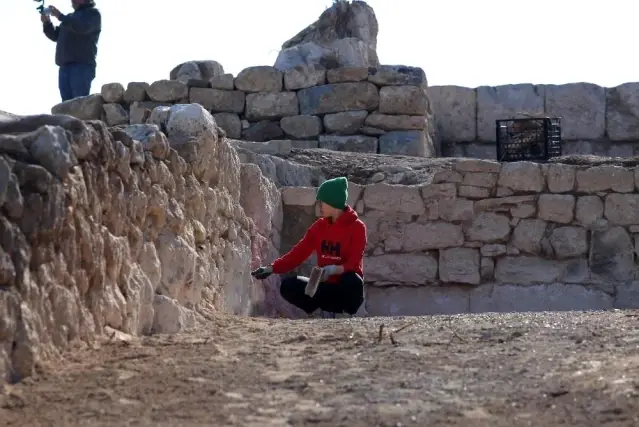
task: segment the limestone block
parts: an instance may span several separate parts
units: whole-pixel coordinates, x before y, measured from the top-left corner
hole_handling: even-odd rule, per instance
[[[578,170],[576,175],[577,187],[577,191],[587,193],[594,193],[609,190],[621,193],[628,193],[633,191],[635,187],[634,182],[634,174],[632,170],[620,166],[608,165],[589,167],[588,169]]]
[[[461,225],[452,224],[448,222],[434,221],[423,224],[417,223],[410,223],[406,225],[405,232],[405,237],[403,243],[403,250],[407,252],[432,250],[460,246],[464,243],[464,239]]]
[[[251,121],[268,120],[277,119],[288,116],[294,116],[299,114],[298,100],[295,92],[262,92],[258,93],[251,93],[246,96],[246,105],[245,116],[247,120]]]
[[[124,102],[129,103],[147,101],[148,97],[147,91],[150,86],[147,82],[130,82],[127,86],[126,90],[123,97]]]
[[[333,133],[343,135],[349,135],[356,134],[364,124],[365,120],[368,115],[368,111],[363,110],[359,111],[349,111],[345,112],[328,114],[324,116],[323,121],[324,127],[327,133]]]
[[[379,92],[379,112],[383,114],[404,115],[426,116],[430,112],[428,97],[424,88],[419,86],[383,86]]]
[[[538,217],[545,220],[553,222],[566,224],[572,222],[575,203],[575,197],[572,195],[544,194],[539,196],[538,207]]]
[[[549,164],[546,175],[547,180],[548,190],[553,193],[560,193],[572,191],[574,189],[576,176],[576,167],[571,165],[561,164]]]
[[[606,112],[606,97],[605,88],[591,83],[572,83],[560,85],[545,85],[545,104],[546,114],[550,117],[561,117],[561,123],[562,139],[569,140],[577,140],[581,139],[590,140],[603,138],[605,134]]]
[[[489,86],[481,86],[476,89],[477,103],[477,136],[480,141],[492,142],[496,142],[495,121],[499,119],[521,118],[521,113],[526,114],[544,116],[544,87],[530,84],[516,84],[491,87]]]
[[[54,106],[51,110],[51,114],[58,114],[69,115],[81,120],[100,120],[102,117],[104,100],[100,94],[94,94],[89,96],[79,97],[65,101]]]
[[[358,82],[366,80],[368,77],[369,72],[367,67],[341,67],[327,70],[326,74],[327,80],[329,84],[335,83],[350,82]]]
[[[320,67],[299,65],[284,71],[284,86],[287,91],[297,90],[314,86],[324,85],[326,82],[326,70]]]
[[[477,139],[477,97],[475,89],[458,86],[432,86],[427,89],[428,96],[431,102],[435,117],[435,122],[440,136],[443,141],[473,141]]]
[[[235,91],[215,89],[205,88],[196,88],[194,87],[189,90],[189,99],[191,103],[197,103],[201,105],[206,109],[212,111],[213,113],[226,112],[240,114],[244,112],[246,96],[244,92],[240,91]]]
[[[607,89],[606,112],[606,132],[609,138],[614,141],[639,140],[639,83],[635,82],[631,83],[625,83],[616,87]]]
[[[124,101],[125,88],[122,84],[118,83],[109,83],[103,85],[101,89],[101,95],[105,103],[120,103]]]
[[[214,89],[225,90],[231,91],[235,89],[234,78],[232,74],[226,73],[228,74],[224,74],[213,76],[209,81],[209,86]]]
[[[437,259],[431,255],[422,253],[407,253],[405,254],[388,254],[370,257],[366,257],[364,260],[366,271],[366,281],[408,285],[422,285],[436,281],[437,277],[438,267]]]
[[[152,101],[161,102],[175,102],[189,97],[189,89],[186,83],[174,80],[160,80],[151,84],[146,90],[149,97]]]
[[[369,68],[368,82],[369,81],[379,86],[397,86],[404,85],[427,86],[427,80],[424,70],[418,67],[414,67],[399,65],[379,65],[379,66]]]
[[[297,92],[301,114],[308,115],[316,115],[350,111],[365,110],[372,111],[378,108],[380,100],[379,92],[376,86],[368,82],[349,83],[324,84],[323,85],[302,89]]]
[[[510,234],[510,222],[507,216],[490,212],[480,212],[475,217],[472,222],[465,231],[467,240],[485,242],[495,242],[506,241]]]
[[[411,316],[466,313],[469,309],[469,290],[459,287],[403,287],[371,287],[367,289],[367,310],[370,316]]]
[[[604,209],[604,204],[598,196],[593,195],[589,196],[582,196],[577,199],[575,215],[577,221],[581,224],[587,227],[594,225],[603,217]]]
[[[612,224],[621,225],[628,225],[639,224],[639,194],[622,194],[615,193],[605,196],[605,218],[609,220]]]
[[[475,285],[480,283],[480,259],[479,250],[468,248],[450,248],[439,251],[439,274],[441,281],[451,283],[462,283]]]
[[[533,254],[540,253],[541,249],[541,241],[545,234],[547,226],[547,222],[540,219],[522,219],[514,229],[512,241],[513,246],[525,253],[529,253]]]
[[[419,157],[431,157],[435,156],[435,151],[432,139],[428,133],[424,131],[411,130],[413,131],[393,131],[385,133],[379,137],[379,154],[414,156]]]
[[[268,66],[253,66],[244,69],[239,73],[235,79],[235,86],[239,91],[248,92],[280,92],[283,88],[283,73],[275,68]]]
[[[372,209],[387,212],[399,212],[414,215],[419,215],[425,212],[424,204],[419,191],[418,187],[408,186],[393,185],[382,183],[367,185],[364,190],[363,199],[366,209]]]
[[[498,185],[501,187],[508,188],[514,191],[529,192],[541,192],[544,187],[544,181],[540,165],[534,162],[520,162],[504,163],[499,174]]]
[[[428,123],[426,117],[422,116],[400,115],[390,115],[377,113],[373,113],[366,118],[365,125],[371,127],[386,131],[403,130],[423,130],[427,128]]]
[[[563,261],[553,260],[532,256],[506,256],[497,260],[495,275],[496,281],[500,283],[526,285],[537,283],[583,283],[583,281],[588,280],[588,265],[585,259],[580,259]]]
[[[501,169],[500,163],[494,161],[471,159],[459,159],[454,162],[453,167],[455,171],[460,172],[474,172],[495,173],[499,173]]]
[[[218,126],[223,129],[226,133],[227,137],[233,139],[240,139],[242,130],[241,120],[238,114],[234,113],[221,113],[212,114]]]
[[[545,284],[522,286],[515,284],[484,285],[472,290],[470,298],[470,311],[474,313],[491,312],[537,312],[550,310],[556,311],[591,310],[607,310],[612,308],[612,297],[604,292],[578,284]]]
[[[631,237],[623,227],[613,227],[608,229],[599,231],[597,230],[592,231],[589,258],[590,269],[594,277],[601,281],[623,281],[633,279],[635,274],[634,255],[634,245]]]
[[[378,149],[378,140],[374,137],[362,135],[319,135],[319,148],[327,149],[337,151],[343,151],[367,153],[377,153]]]
[[[322,121],[318,116],[304,115],[296,115],[292,116],[284,117],[280,120],[280,126],[286,135],[298,139],[303,139],[316,138],[322,131]]]
[[[553,230],[549,238],[549,241],[554,251],[555,256],[560,259],[569,258],[583,255],[588,252],[587,229],[580,227],[559,227]]]

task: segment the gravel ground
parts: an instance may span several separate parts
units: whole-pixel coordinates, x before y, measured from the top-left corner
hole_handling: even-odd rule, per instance
[[[0,426],[334,426],[594,426],[639,426],[639,311],[596,312],[500,314],[418,317],[292,320],[252,318],[218,317],[191,333],[173,336],[156,336],[122,342],[114,340],[95,349],[75,352],[45,372],[15,385],[5,386],[0,397]]]

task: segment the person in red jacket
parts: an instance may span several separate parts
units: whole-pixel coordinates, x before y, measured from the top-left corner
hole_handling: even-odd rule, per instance
[[[364,299],[363,266],[363,257],[367,242],[366,226],[351,207],[347,205],[348,191],[348,180],[344,177],[338,177],[324,182],[318,189],[316,198],[320,205],[321,218],[313,223],[299,242],[287,253],[274,261],[271,265],[259,268],[252,272],[253,277],[262,280],[274,273],[279,274],[287,273],[302,264],[315,251],[317,258],[317,266],[322,268],[322,279],[313,297],[306,295],[305,289],[309,279],[302,276],[285,277],[281,282],[280,293],[285,300],[310,314],[319,308],[325,312],[356,314]]]

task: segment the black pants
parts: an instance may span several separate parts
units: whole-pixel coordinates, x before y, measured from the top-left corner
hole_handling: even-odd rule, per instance
[[[341,274],[339,283],[320,283],[316,292],[312,298],[305,294],[305,288],[309,279],[302,276],[295,276],[284,278],[281,283],[280,293],[285,300],[299,308],[310,314],[319,308],[321,310],[333,313],[347,313],[352,315],[356,313],[363,301],[364,290],[362,277],[355,273],[351,272]]]

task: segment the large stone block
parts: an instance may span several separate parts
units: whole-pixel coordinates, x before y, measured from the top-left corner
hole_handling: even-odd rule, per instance
[[[364,260],[366,271],[366,282],[375,282],[382,284],[422,285],[436,281],[437,277],[438,267],[437,259],[431,255],[422,253],[409,253],[405,254],[388,254],[370,257],[366,257]]]
[[[621,193],[628,193],[633,191],[635,187],[634,180],[634,174],[632,170],[620,166],[608,165],[603,165],[577,171],[576,175],[577,187],[577,191],[585,193],[595,193],[608,190],[612,190]]]
[[[634,262],[634,247],[632,239],[626,230],[622,227],[612,227],[612,228],[600,231],[594,230],[591,236],[591,243],[589,257],[590,269],[594,278],[600,281],[609,282],[622,281],[634,279],[636,269]]]
[[[335,133],[345,135],[356,134],[364,124],[365,120],[368,115],[368,111],[363,110],[361,111],[351,111],[338,113],[328,114],[324,116],[323,123],[327,133]]]
[[[605,199],[605,216],[612,224],[621,225],[639,225],[639,194],[618,194],[614,193],[606,196]]]
[[[253,66],[242,70],[237,76],[235,80],[235,86],[238,90],[246,92],[278,92],[283,90],[283,73],[275,68],[268,66]]]
[[[79,97],[65,101],[54,106],[51,110],[51,114],[61,114],[73,116],[81,120],[100,120],[103,113],[103,106],[104,102],[102,96],[99,94],[94,94],[83,97]]]
[[[247,120],[254,121],[273,119],[277,119],[288,116],[293,116],[299,114],[298,100],[295,92],[262,92],[258,93],[251,93],[246,96],[246,110],[245,115]]]
[[[442,141],[452,141],[456,142],[465,141],[474,141],[477,137],[477,97],[475,89],[458,86],[432,86],[427,89],[428,95],[435,118],[435,123]]]
[[[475,217],[466,230],[466,236],[470,241],[489,242],[506,242],[510,234],[510,221],[507,216],[491,212],[480,212]]]
[[[301,114],[308,115],[313,115],[335,113],[347,111],[365,110],[372,111],[379,107],[380,98],[378,89],[374,84],[367,82],[361,82],[357,83],[341,83],[331,84],[302,89],[298,93],[299,102]]]
[[[291,137],[299,139],[303,139],[316,138],[322,131],[322,121],[318,116],[304,115],[297,115],[293,116],[281,118],[280,125],[285,134]]]
[[[404,130],[422,130],[426,129],[428,123],[426,117],[422,116],[396,115],[391,115],[376,113],[371,113],[366,119],[364,123],[367,126],[387,131]]]
[[[366,208],[387,212],[399,212],[414,215],[420,215],[426,210],[418,187],[393,185],[381,183],[366,186],[364,190],[363,200]]]
[[[587,139],[598,139],[603,138],[605,133],[606,97],[605,88],[591,83],[573,83],[560,85],[545,85],[545,106],[546,114],[550,117],[561,117],[562,138],[570,140]]]
[[[538,218],[557,223],[566,224],[570,223],[573,219],[573,215],[575,204],[575,198],[573,195],[565,194],[543,194],[539,196],[538,207]]]
[[[606,114],[606,131],[609,138],[614,141],[639,140],[639,82],[621,84],[616,87],[607,89]]]
[[[323,85],[326,83],[326,70],[319,67],[312,67],[299,65],[287,70],[284,73],[284,86],[286,90],[297,90],[314,86]]]
[[[588,280],[588,265],[586,259],[578,259],[562,261],[548,259],[532,256],[507,256],[497,260],[495,271],[495,278],[497,282],[509,284],[528,285],[538,283],[546,284],[549,283],[582,283]]]
[[[475,285],[480,283],[480,257],[478,249],[468,248],[450,248],[439,251],[439,274],[441,281],[451,283],[462,283]]]
[[[374,137],[362,135],[320,135],[319,140],[319,148],[327,149],[337,151],[342,151],[368,153],[377,153],[378,149],[378,140]]]
[[[544,181],[540,165],[536,163],[528,162],[513,162],[511,163],[505,163],[501,168],[498,181],[499,187],[507,188],[514,191],[529,192],[539,192],[543,190],[544,186]]]
[[[428,133],[424,131],[414,130],[409,131],[392,131],[380,136],[379,141],[379,154],[391,154],[422,157],[431,157],[435,156],[435,151],[432,139]]]
[[[240,118],[238,114],[232,113],[218,113],[213,115],[214,118],[219,127],[223,129],[226,133],[228,138],[237,139],[241,138],[242,127]]]
[[[429,102],[425,88],[418,86],[385,86],[380,89],[379,94],[379,112],[383,114],[408,115],[425,116],[430,113],[430,109]]]
[[[105,103],[121,103],[124,99],[125,89],[123,85],[119,83],[110,83],[108,84],[104,84],[101,89],[101,94],[103,99]]]
[[[123,97],[124,102],[129,103],[138,102],[142,102],[148,99],[147,91],[150,85],[145,82],[129,82]]]
[[[152,101],[161,102],[172,102],[179,101],[189,96],[189,89],[186,83],[174,80],[161,80],[153,83],[145,90]]]
[[[489,86],[481,86],[476,89],[477,103],[477,131],[478,139],[482,141],[496,142],[496,120],[520,117],[522,113],[527,114],[544,116],[544,91],[543,86],[537,86],[530,84],[516,84],[491,87]]]
[[[469,311],[469,290],[461,287],[448,286],[444,287],[398,287],[367,287],[367,295],[366,308],[369,315],[374,316],[413,316],[447,314],[461,314]]]
[[[612,308],[612,297],[602,291],[577,284],[546,284],[523,286],[518,286],[514,284],[484,285],[472,290],[470,297],[470,309],[471,313],[496,312],[531,312],[550,311],[595,310],[607,310]]]
[[[380,86],[397,86],[402,85],[427,86],[427,80],[424,70],[418,67],[413,67],[401,65],[381,65],[379,66],[369,68],[369,73],[368,80]]]
[[[408,252],[438,249],[461,246],[464,242],[464,238],[461,226],[447,222],[439,221],[424,223],[410,223],[406,225],[403,246],[403,250]]]
[[[355,82],[365,81],[368,77],[369,72],[368,68],[364,67],[342,67],[338,68],[332,69],[327,70],[326,75],[328,83]]]
[[[205,88],[194,88],[196,87],[190,89],[189,94],[190,103],[197,103],[201,105],[206,109],[211,111],[214,113],[222,112],[235,113],[239,114],[244,112],[246,96],[244,92]]]

